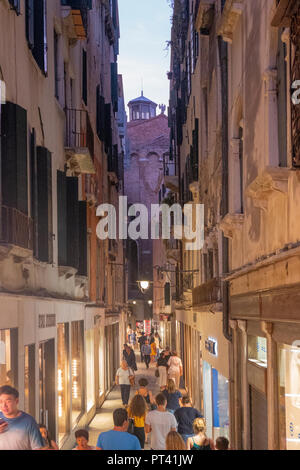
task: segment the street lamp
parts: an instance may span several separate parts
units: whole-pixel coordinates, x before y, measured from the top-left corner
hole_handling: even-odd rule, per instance
[[[140,289],[142,293],[144,293],[149,289],[150,285],[150,281],[142,280],[141,281],[137,281],[138,283],[139,289]]]

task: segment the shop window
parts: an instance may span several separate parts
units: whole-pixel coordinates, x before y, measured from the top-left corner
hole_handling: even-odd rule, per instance
[[[0,385],[9,385],[16,388],[18,387],[18,329],[7,329],[5,330],[0,330]]]
[[[69,412],[70,408],[68,399],[69,393],[69,356],[68,352],[69,348],[69,324],[58,324],[57,329],[57,380],[58,402],[58,424],[59,440],[60,442],[69,431]]]
[[[24,375],[24,411],[32,416],[35,416],[35,386],[36,382],[35,371],[35,344],[31,344],[33,345],[25,346]]]
[[[78,322],[72,322],[71,327],[71,342],[72,360],[71,368],[72,380],[72,424],[75,425],[77,420],[84,410],[83,401],[83,343],[84,325],[82,320]]]
[[[267,342],[266,338],[262,337],[253,336],[249,335],[248,338],[248,360],[258,365],[263,367],[267,367]]]
[[[283,344],[279,346],[279,350],[279,415],[280,449],[285,450],[300,450],[300,348],[296,346],[291,346]]]
[[[85,332],[86,346],[86,399],[87,413],[95,404],[95,387],[94,366],[94,329]]]

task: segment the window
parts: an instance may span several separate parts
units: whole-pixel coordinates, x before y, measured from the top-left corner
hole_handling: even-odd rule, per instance
[[[9,385],[16,388],[18,387],[18,329],[6,329],[4,330],[0,330],[0,385]]]
[[[24,411],[32,416],[35,416],[35,387],[36,383],[35,376],[35,344],[33,344],[25,347],[24,375]]]
[[[140,109],[139,105],[135,105],[137,106],[133,106],[132,111],[132,118],[133,120],[137,120],[140,119]]]
[[[71,367],[72,381],[72,425],[76,424],[77,420],[84,410],[83,389],[83,373],[84,359],[83,352],[84,330],[84,325],[82,320],[77,322],[72,322],[71,327],[71,337],[72,345],[71,343],[72,359]]]
[[[53,240],[52,231],[53,233],[52,220],[52,156],[48,149],[40,146],[36,148],[37,162],[37,172],[35,176],[37,180],[37,227],[38,233],[37,237],[38,245],[37,256],[40,261],[51,263],[53,258]]]
[[[57,324],[57,381],[58,403],[58,424],[59,440],[60,442],[69,431],[69,409],[70,411],[69,402],[69,355],[68,353],[69,349],[69,324]]]
[[[260,337],[256,336],[248,335],[248,360],[258,365],[263,367],[267,367],[267,339],[264,337]]]

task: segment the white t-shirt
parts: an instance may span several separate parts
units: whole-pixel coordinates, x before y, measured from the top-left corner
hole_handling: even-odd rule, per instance
[[[168,364],[169,368],[168,373],[171,374],[171,373],[178,374],[180,373],[180,369],[182,366],[182,362],[180,358],[175,356],[174,356],[169,359]]]
[[[119,385],[130,385],[130,383],[129,376],[135,375],[134,374],[131,369],[123,370],[125,369],[119,368],[116,374],[119,378]]]
[[[166,450],[166,438],[168,434],[171,430],[173,428],[177,430],[177,422],[175,417],[172,413],[168,412],[163,412],[155,410],[148,413],[146,419],[145,423],[151,427],[151,449],[156,450]]]

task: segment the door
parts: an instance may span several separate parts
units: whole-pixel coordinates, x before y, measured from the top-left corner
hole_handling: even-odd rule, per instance
[[[251,450],[268,450],[268,428],[267,403],[267,399],[265,395],[254,388],[255,387],[250,386],[250,416]]]
[[[55,345],[54,338],[45,342],[39,344],[39,394],[40,414],[39,418],[40,422],[46,425],[53,439],[56,439],[55,401]]]

